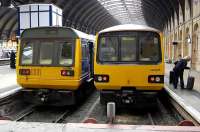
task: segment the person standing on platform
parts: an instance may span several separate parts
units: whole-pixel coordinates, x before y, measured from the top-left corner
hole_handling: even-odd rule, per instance
[[[13,50],[12,49],[10,56],[10,68],[15,69],[15,58],[16,56]]]
[[[191,58],[189,57],[191,56],[187,56],[185,57],[179,61],[177,61],[177,64],[176,62],[174,69],[173,67],[174,74],[174,78],[173,83],[175,90],[177,87],[177,86],[179,78],[180,78],[180,80],[181,88],[184,89],[184,80],[183,79],[184,69],[189,69],[191,68],[187,67],[187,62],[190,61]]]
[[[175,66],[178,62],[179,61],[183,58],[182,57],[180,53],[178,56],[178,58],[174,63]]]

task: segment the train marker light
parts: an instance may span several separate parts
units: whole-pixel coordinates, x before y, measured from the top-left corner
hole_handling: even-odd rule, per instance
[[[107,77],[105,75],[103,78],[103,81],[107,81]]]
[[[74,71],[72,70],[61,70],[61,76],[74,76]]]
[[[149,75],[148,78],[148,82],[151,83],[164,83],[164,76],[162,75]]]
[[[154,78],[154,77],[151,77],[150,79],[153,83],[155,79]]]
[[[107,75],[95,75],[94,78],[95,81],[98,82],[109,82],[109,76]]]
[[[66,71],[64,70],[62,70],[61,73],[62,76],[66,76]]]

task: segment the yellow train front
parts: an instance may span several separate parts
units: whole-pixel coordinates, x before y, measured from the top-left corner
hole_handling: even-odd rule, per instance
[[[92,75],[93,71],[92,62],[93,47],[92,43],[94,40],[92,36],[86,34],[71,28],[61,27],[38,27],[40,28],[25,29],[21,36],[21,41],[18,48],[17,61],[17,83],[23,87],[23,94],[26,101],[38,104],[59,105],[71,105],[75,104],[85,96],[90,91],[90,87],[87,85],[92,83]]]
[[[103,105],[108,102],[116,102],[117,105],[120,106],[132,104],[143,104],[154,103],[156,98],[154,98],[159,91],[163,89],[164,79],[164,73],[163,52],[162,37],[159,31],[153,28],[147,26],[137,25],[133,25],[130,24],[126,25],[121,25],[112,27],[101,31],[97,36],[97,41],[95,46],[94,71],[94,75],[95,85],[98,90],[100,90],[100,101]]]

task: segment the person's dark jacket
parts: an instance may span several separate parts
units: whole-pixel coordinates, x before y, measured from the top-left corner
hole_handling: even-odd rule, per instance
[[[10,66],[11,68],[15,68],[15,58],[16,56],[14,52],[11,52],[10,59]]]
[[[180,61],[175,61],[174,64],[175,65]]]
[[[191,68],[187,67],[187,61],[184,59],[179,60],[181,61],[177,61],[173,70],[175,71],[173,72],[183,72],[185,68],[186,69],[190,69]]]
[[[15,59],[16,56],[14,52],[11,52],[10,56],[10,60],[15,60]]]

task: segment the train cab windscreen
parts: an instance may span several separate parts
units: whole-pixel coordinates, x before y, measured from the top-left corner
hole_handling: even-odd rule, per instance
[[[69,66],[73,65],[73,54],[75,42],[74,40],[51,40],[42,40],[38,39],[35,41],[33,40],[22,42],[21,57],[21,65],[38,65],[57,66]]]
[[[21,64],[32,64],[33,62],[33,55],[32,57],[33,53],[33,43],[29,42],[27,42],[23,47],[23,51],[22,49],[23,52],[21,58]]]
[[[98,53],[97,60],[101,63],[146,63],[156,63],[161,62],[161,51],[160,38],[159,34],[152,32],[117,32],[113,33],[108,33],[100,34],[98,42]]]

